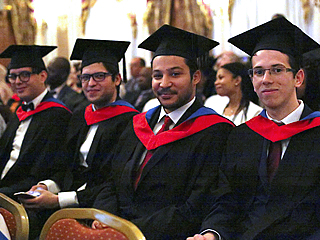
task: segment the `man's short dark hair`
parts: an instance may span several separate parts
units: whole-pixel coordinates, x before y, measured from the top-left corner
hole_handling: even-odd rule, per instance
[[[143,58],[139,58],[140,62],[140,66],[143,67],[147,66],[146,65],[146,63],[144,59]]]

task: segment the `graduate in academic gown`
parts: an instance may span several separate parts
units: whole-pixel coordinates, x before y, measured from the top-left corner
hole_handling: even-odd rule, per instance
[[[51,175],[58,163],[52,160],[55,154],[60,154],[59,150],[65,139],[65,133],[72,113],[62,103],[51,96],[46,89],[45,85],[45,81],[47,77],[47,72],[42,58],[57,47],[49,46],[22,45],[11,45],[5,51],[0,54],[0,58],[12,58],[8,68],[8,79],[14,91],[24,104],[18,108],[12,120],[8,125],[0,141],[0,171],[1,175],[0,186],[0,191],[12,198],[14,193],[22,191],[26,191],[40,180]]]
[[[70,122],[65,150],[66,154],[63,158],[63,162],[70,162],[70,169],[54,175],[30,189],[30,191],[36,191],[42,194],[38,197],[30,200],[22,200],[26,208],[30,209],[34,209],[38,219],[37,223],[41,226],[52,211],[47,209],[57,210],[58,208],[71,207],[91,207],[94,200],[105,178],[109,175],[110,167],[105,166],[110,165],[110,160],[118,143],[118,139],[128,123],[132,121],[132,117],[138,113],[133,106],[119,98],[119,87],[121,80],[121,76],[119,72],[118,62],[123,58],[126,50],[130,43],[128,42],[101,40],[81,39],[77,39],[70,59],[82,60],[81,73],[78,80],[81,80],[84,93],[91,104],[81,111],[75,113]],[[39,213],[38,209],[46,210]],[[32,224],[33,228],[38,225]],[[32,232],[36,230],[31,227]],[[102,169],[102,165],[107,168]],[[36,222],[33,218],[31,222]]]
[[[128,125],[119,142],[119,148],[112,162],[112,173],[113,178],[106,182],[106,186],[98,196],[95,202],[94,207],[106,210],[114,213],[133,222],[140,228],[147,239],[185,239],[188,234],[198,231],[201,222],[213,199],[210,188],[215,186],[217,167],[221,158],[227,136],[233,125],[230,121],[211,110],[202,106],[195,97],[196,87],[200,80],[201,74],[195,62],[198,56],[202,56],[219,43],[201,36],[178,29],[168,25],[164,25],[142,43],[139,47],[155,52],[152,62],[153,73],[152,88],[162,105],[144,113],[137,115],[133,118],[133,124]],[[159,130],[168,117],[172,120],[165,131]],[[97,228],[103,227],[99,222],[95,222],[93,226]]]
[[[221,188],[216,192],[222,196],[214,204],[211,212],[202,225],[203,235],[197,235],[187,240],[218,239],[241,239],[245,240],[256,239],[262,240],[297,239],[306,239],[311,235],[320,230],[320,118],[320,112],[314,112],[300,100],[297,99],[296,88],[300,86],[304,79],[304,70],[300,68],[300,60],[303,53],[319,47],[319,45],[297,27],[284,18],[280,18],[268,22],[230,39],[231,43],[252,56],[252,69],[250,73],[254,88],[265,109],[260,115],[235,128],[229,136],[226,151],[221,164]]]

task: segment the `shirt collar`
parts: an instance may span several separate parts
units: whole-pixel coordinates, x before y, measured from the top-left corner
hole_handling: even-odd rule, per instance
[[[273,119],[266,113],[266,114],[268,118],[269,119],[278,123],[281,122],[285,124],[288,124],[299,121],[301,117],[304,108],[304,104],[302,100],[297,100],[299,101],[299,105],[298,108],[297,108],[287,116],[280,121]]]
[[[186,104],[177,109],[173,111],[168,114],[165,111],[162,105],[160,113],[158,120],[159,123],[162,119],[162,118],[166,116],[166,115],[170,117],[174,124],[176,124],[182,116],[187,110],[187,109],[191,107],[191,106],[195,101],[196,98],[194,97],[193,99]]]
[[[54,89],[51,90],[55,92],[54,95],[57,96],[58,96],[62,89],[66,84],[67,83],[63,83],[63,84]]]
[[[32,102],[34,105],[34,109],[39,105],[45,96],[48,92],[48,91],[46,88],[43,92],[31,101],[27,103],[25,101],[24,103],[28,104]]]

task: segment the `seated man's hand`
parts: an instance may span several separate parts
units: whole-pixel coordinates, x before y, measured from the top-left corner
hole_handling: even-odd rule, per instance
[[[38,189],[48,190],[46,185],[42,184],[39,184],[35,185],[32,187],[31,188],[29,191],[36,191]]]
[[[19,200],[23,205],[26,208],[59,208],[59,202],[58,195],[52,193],[46,190],[44,190],[37,188],[35,191],[40,193],[40,196],[36,197],[31,199],[19,198]]]
[[[192,237],[188,237],[187,240],[216,240],[215,236],[211,233],[206,233],[203,235],[197,234]]]
[[[109,226],[107,225],[102,223],[96,220],[94,220],[92,224],[92,228],[95,229],[101,229],[106,228]]]

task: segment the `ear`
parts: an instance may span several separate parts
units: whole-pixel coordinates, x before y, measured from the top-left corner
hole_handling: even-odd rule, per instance
[[[197,85],[201,80],[201,74],[200,70],[197,70],[193,75],[193,76],[192,80],[195,85]]]
[[[305,74],[303,69],[298,69],[300,70],[296,73],[295,78],[295,87],[300,87],[303,83],[305,79]]]
[[[117,74],[114,81],[117,87],[118,86],[120,85],[122,79],[120,74]]]
[[[241,85],[242,77],[241,76],[237,76],[235,79],[235,84],[236,86],[240,86]]]
[[[45,82],[48,76],[48,75],[47,71],[43,70],[39,73],[40,78],[42,82]]]

